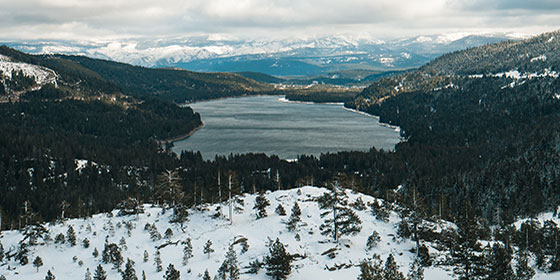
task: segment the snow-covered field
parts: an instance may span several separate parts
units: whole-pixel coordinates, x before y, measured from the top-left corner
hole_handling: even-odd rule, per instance
[[[268,256],[267,240],[279,238],[290,254],[298,254],[306,257],[293,262],[292,272],[288,279],[355,279],[359,273],[358,265],[364,258],[371,257],[374,253],[380,255],[383,261],[392,252],[402,272],[406,275],[414,256],[409,250],[415,246],[413,241],[397,237],[396,228],[400,219],[395,212],[391,212],[388,222],[379,221],[371,213],[369,207],[361,211],[356,211],[363,223],[361,232],[355,236],[344,236],[337,245],[331,238],[321,235],[319,227],[323,221],[316,199],[324,193],[325,189],[313,187],[303,187],[298,189],[270,192],[265,194],[271,205],[267,207],[268,217],[257,220],[253,208],[256,195],[244,195],[243,210],[234,211],[233,226],[227,218],[228,205],[221,205],[223,214],[218,218],[213,217],[218,211],[218,205],[207,205],[191,212],[183,233],[180,225],[168,223],[173,210],[163,212],[162,208],[146,205],[144,214],[117,217],[117,210],[113,211],[112,215],[100,214],[84,219],[74,219],[48,226],[52,239],[60,233],[66,234],[70,225],[75,229],[78,240],[77,245],[72,247],[68,242],[56,244],[51,240],[29,248],[29,264],[22,266],[13,260],[0,265],[0,274],[9,279],[43,279],[48,269],[59,279],[83,279],[88,267],[93,275],[96,265],[101,264],[108,273],[108,279],[121,279],[120,273],[109,264],[102,264],[101,257],[105,242],[121,244],[123,259],[131,258],[135,263],[135,268],[140,280],[143,270],[148,279],[162,279],[168,264],[172,263],[181,272],[181,279],[200,279],[207,268],[213,277],[222,262],[229,245],[242,237],[248,238],[249,250],[242,254],[240,244],[235,245],[242,279],[270,279],[262,268],[256,275],[247,273],[249,262]],[[285,222],[291,214],[290,210],[297,200],[302,212],[300,228],[295,232],[288,231]],[[4,231],[0,237],[6,251],[15,250],[23,235],[17,231]],[[431,267],[425,270],[425,279],[454,279],[448,268]],[[169,238],[164,237],[154,242],[145,228],[146,223],[155,224],[162,236],[169,227],[174,234]],[[192,238],[193,256],[186,265],[182,265],[183,247],[180,241]],[[370,251],[366,250],[367,237],[375,230],[380,234],[381,240],[378,246]],[[172,243],[160,249],[163,271],[156,272],[154,258],[157,247],[166,243]],[[366,204],[375,200],[371,197],[348,191],[350,203],[360,197]],[[209,240],[213,243],[212,247],[215,251],[209,257],[203,253],[203,246]],[[36,256],[40,256],[45,264],[37,272],[32,263]],[[274,211],[280,203],[285,208],[287,216],[281,216]],[[538,275],[535,279],[560,279],[560,275]],[[336,258],[331,258],[322,253],[336,247]],[[83,248],[82,243],[86,237],[90,242],[89,248]],[[143,261],[145,249],[149,255],[148,262]],[[97,258],[91,254],[96,248],[100,252]],[[345,266],[332,272],[326,268]],[[129,234],[127,224],[132,226]],[[296,232],[301,239],[296,239]],[[124,238],[126,245],[120,241]]]

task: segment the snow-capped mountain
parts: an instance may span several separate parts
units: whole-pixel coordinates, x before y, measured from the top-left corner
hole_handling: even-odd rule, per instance
[[[58,53],[83,55],[150,67],[181,67],[189,70],[215,72],[224,71],[233,72],[250,71],[282,76],[305,76],[316,75],[344,69],[365,69],[388,70],[412,68],[421,66],[439,55],[452,51],[520,37],[514,34],[481,34],[455,33],[443,35],[421,36],[403,39],[384,41],[365,37],[337,36],[307,39],[271,40],[240,40],[210,36],[206,36],[159,40],[128,40],[105,42],[35,41],[25,42],[6,42],[7,45],[30,53]]]
[[[303,187],[284,191],[267,192],[265,198],[271,203],[265,208],[269,215],[258,219],[254,208],[257,195],[242,195],[235,199],[232,224],[228,218],[227,204],[206,204],[190,210],[188,219],[183,225],[171,222],[173,211],[145,204],[143,213],[121,215],[119,210],[82,219],[73,219],[45,225],[46,233],[38,233],[41,237],[25,248],[28,265],[15,260],[23,245],[31,243],[21,231],[6,231],[1,233],[0,240],[8,259],[0,260],[0,275],[10,279],[42,279],[48,270],[59,279],[83,279],[88,269],[92,274],[98,265],[102,265],[110,280],[121,279],[121,273],[109,261],[103,262],[104,248],[115,246],[122,258],[121,269],[128,258],[134,262],[134,268],[139,277],[145,272],[146,279],[161,279],[170,263],[181,273],[181,279],[201,279],[206,269],[213,277],[224,260],[226,252],[232,243],[236,254],[241,279],[269,279],[264,268],[255,273],[250,271],[251,264],[267,255],[271,240],[279,239],[293,258],[291,275],[287,279],[355,279],[360,272],[359,263],[377,253],[383,260],[393,254],[400,271],[406,274],[415,255],[411,250],[417,245],[411,240],[398,235],[399,207],[375,198],[346,190],[346,194],[362,224],[360,232],[354,236],[342,236],[338,243],[329,236],[322,235],[320,226],[328,217],[323,217],[317,201],[325,193],[326,189],[314,187]],[[446,251],[439,251],[441,246],[425,242],[434,265],[424,269],[425,279],[453,279],[451,267],[445,264]],[[423,221],[423,226],[436,233],[455,228],[453,224],[444,221],[434,222]],[[287,222],[296,201],[301,209],[301,220],[293,231],[288,230]],[[184,264],[185,246],[189,241],[192,246],[192,255]],[[558,274],[537,273],[537,279],[557,279]],[[368,248],[368,241],[375,231],[378,237],[377,242]],[[286,211],[286,215],[280,215],[276,210],[280,204]],[[38,256],[42,259],[41,265],[31,265]],[[156,254],[161,260],[162,270],[158,271]],[[372,215],[374,208],[386,214]],[[76,240],[71,242],[70,229],[76,236]],[[213,251],[204,249],[209,240]]]

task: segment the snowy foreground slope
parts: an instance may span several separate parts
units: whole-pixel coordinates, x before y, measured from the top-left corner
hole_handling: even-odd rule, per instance
[[[183,233],[180,225],[169,223],[172,210],[163,212],[161,208],[146,205],[144,214],[117,217],[117,209],[111,215],[99,214],[87,219],[73,219],[47,227],[53,240],[59,233],[66,234],[70,225],[76,230],[77,246],[71,246],[67,241],[63,244],[39,240],[40,245],[29,247],[29,264],[22,266],[12,260],[0,266],[0,274],[9,279],[44,279],[48,269],[59,279],[84,279],[87,267],[93,273],[98,263],[103,265],[108,274],[108,279],[121,279],[120,273],[109,264],[101,263],[101,255],[105,242],[121,244],[124,261],[129,258],[135,262],[135,269],[140,279],[144,270],[147,279],[163,279],[166,267],[171,263],[181,272],[181,279],[201,279],[206,268],[214,277],[230,244],[245,236],[250,249],[242,254],[240,244],[234,245],[241,271],[241,279],[270,279],[262,268],[257,274],[248,274],[248,263],[268,255],[267,240],[279,238],[289,253],[308,257],[294,261],[292,272],[288,279],[355,279],[359,273],[358,265],[364,258],[371,257],[373,253],[380,255],[383,260],[392,253],[405,276],[414,256],[409,250],[416,245],[410,240],[397,237],[396,229],[400,219],[394,211],[390,213],[389,222],[378,221],[371,213],[369,207],[361,211],[356,211],[363,223],[361,232],[357,236],[343,237],[337,246],[330,238],[320,234],[319,227],[322,223],[321,212],[315,199],[324,193],[324,189],[313,187],[272,192],[265,194],[271,205],[267,207],[268,217],[256,220],[254,206],[256,195],[244,195],[243,210],[234,211],[233,225],[223,216],[215,218],[220,205],[207,205],[201,210],[191,210]],[[290,215],[290,210],[296,200],[300,206],[302,223],[296,232],[288,231],[285,222]],[[16,250],[18,243],[23,237],[18,231],[5,231],[0,236],[5,251]],[[454,279],[450,268],[430,267],[425,270],[425,279]],[[184,246],[179,242],[192,238],[193,256],[186,266],[182,264]],[[367,237],[375,230],[381,235],[381,243],[371,251],[366,250]],[[163,271],[156,272],[154,258],[157,247],[167,243],[171,243],[160,249]],[[145,227],[147,223],[154,224],[163,237],[154,241]],[[366,205],[376,199],[368,196],[347,191],[351,202],[360,197]],[[203,253],[203,248],[208,239],[213,243],[212,247],[215,251],[208,256]],[[560,274],[538,274],[534,279],[560,279]],[[36,256],[41,256],[44,264],[38,270],[31,264]],[[339,248],[336,257],[332,258],[322,253],[335,247]],[[281,216],[273,211],[280,203],[286,210],[286,216]],[[174,234],[165,238],[164,233],[169,227]],[[82,244],[86,237],[90,242],[89,248],[85,248]],[[100,252],[97,258],[91,254],[96,248]],[[222,204],[223,214],[227,216],[227,206]],[[144,250],[148,252],[148,261],[144,262]],[[327,268],[344,267],[332,271]],[[300,237],[299,242],[295,237],[297,232]],[[131,230],[129,235],[126,223]],[[122,244],[123,237],[127,244]]]

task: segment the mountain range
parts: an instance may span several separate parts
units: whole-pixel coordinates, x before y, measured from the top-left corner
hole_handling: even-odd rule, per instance
[[[60,53],[70,55],[81,55],[149,67],[178,67],[192,71],[215,72],[258,72],[278,76],[314,76],[336,71],[361,69],[374,70],[399,70],[419,67],[444,53],[522,37],[518,34],[478,34],[457,33],[453,34],[422,36],[384,41],[366,37],[336,36],[306,39],[274,40],[243,40],[206,36],[175,39],[147,40],[129,40],[105,42],[39,41],[13,42],[1,42],[6,45],[22,51],[38,54]]]

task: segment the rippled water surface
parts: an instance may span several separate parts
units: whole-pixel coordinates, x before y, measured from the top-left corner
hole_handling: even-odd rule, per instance
[[[174,152],[179,152],[183,150],[199,150],[205,159],[212,159],[217,155],[228,155],[232,153],[265,153],[269,155],[275,154],[286,159],[296,158],[298,154],[312,154],[317,156],[326,152],[357,150],[366,151],[373,146],[379,149],[393,149],[395,144],[399,141],[399,133],[394,129],[379,125],[375,118],[346,110],[341,105],[329,104],[311,104],[289,103],[280,101],[281,96],[260,96],[225,99],[201,102],[188,105],[201,114],[205,126],[187,139],[175,142]]]

